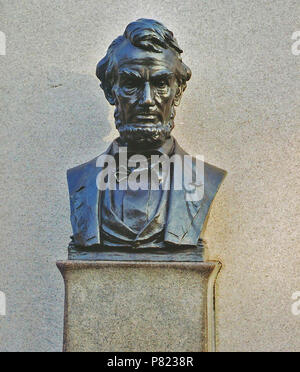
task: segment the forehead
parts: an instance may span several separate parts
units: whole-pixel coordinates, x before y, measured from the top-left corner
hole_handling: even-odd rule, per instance
[[[117,50],[114,57],[115,59],[115,64],[118,73],[128,69],[132,69],[140,71],[146,69],[153,73],[163,71],[173,73],[177,71],[180,62],[175,52],[170,49],[163,49],[162,53],[158,53],[141,49],[134,46],[127,40],[121,44]]]

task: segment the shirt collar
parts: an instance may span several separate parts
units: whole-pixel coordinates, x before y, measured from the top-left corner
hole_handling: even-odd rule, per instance
[[[173,153],[174,147],[174,139],[172,136],[166,140],[159,148],[147,149],[146,153],[149,154],[153,152],[153,153],[157,153],[157,152],[163,155],[167,155],[169,156]],[[119,154],[119,150],[120,146],[119,142],[119,138],[118,138],[113,141],[111,151],[111,155],[115,156]],[[132,153],[131,150],[130,153]]]

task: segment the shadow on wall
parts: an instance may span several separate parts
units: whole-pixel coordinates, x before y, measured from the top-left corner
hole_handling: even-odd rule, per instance
[[[47,110],[45,119],[46,121],[45,130],[52,130],[48,128],[57,128],[60,133],[45,133],[50,134],[49,141],[57,141],[60,147],[59,151],[70,167],[83,163],[98,155],[108,146],[109,142],[107,138],[111,135],[114,127],[113,108],[111,110],[109,104],[105,98],[97,78],[90,75],[77,74],[55,70],[47,72],[47,90],[41,102],[41,97],[38,98],[39,104]],[[57,122],[53,126],[53,120]]]
[[[22,166],[23,186],[28,187],[35,196],[34,204],[21,197],[20,202],[21,209],[26,215],[23,220],[27,221],[24,228],[32,247],[48,247],[49,253],[54,259],[64,254],[69,240],[69,209],[66,174],[66,170],[88,161],[100,154],[108,147],[109,143],[105,138],[110,135],[114,126],[113,113],[103,94],[96,76],[72,73],[54,69],[48,68],[43,77],[38,81],[24,94],[25,100],[21,114],[24,123],[28,123],[23,135],[18,134],[19,140],[18,148],[21,153],[19,166]],[[63,241],[64,249],[61,253],[53,250],[53,244],[60,247]],[[41,251],[31,253],[40,256],[41,261],[45,252]],[[41,235],[41,226],[49,226],[46,228]],[[29,168],[24,169],[24,157]],[[30,216],[31,212],[35,217],[34,221]],[[55,243],[53,238],[55,233]]]

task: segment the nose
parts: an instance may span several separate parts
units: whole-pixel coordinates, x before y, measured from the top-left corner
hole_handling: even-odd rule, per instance
[[[155,104],[154,101],[153,93],[149,82],[146,82],[144,87],[141,93],[140,104],[143,106],[152,106]]]

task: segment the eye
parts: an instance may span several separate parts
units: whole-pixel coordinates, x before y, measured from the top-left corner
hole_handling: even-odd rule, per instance
[[[160,79],[155,82],[156,87],[160,89],[164,89],[168,87],[168,83],[166,79]]]
[[[122,79],[122,83],[123,88],[130,90],[134,89],[138,87],[140,82],[139,83],[139,79],[131,77],[127,77],[126,79]]]
[[[130,89],[135,88],[137,84],[136,83],[135,81],[130,79],[131,80],[127,80],[123,85],[124,87]]]

